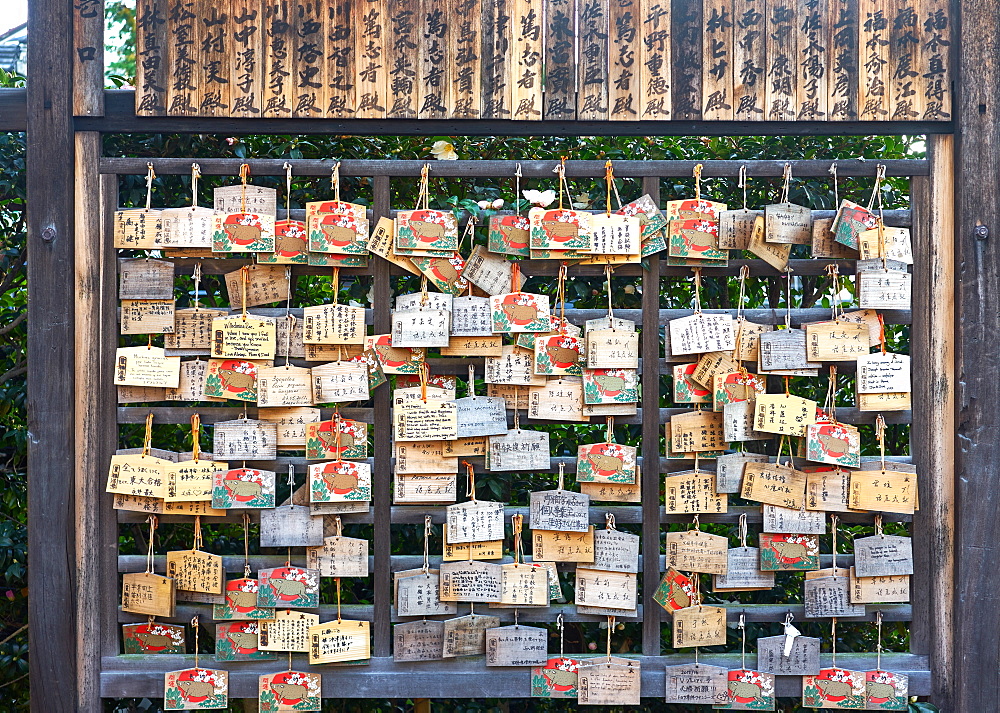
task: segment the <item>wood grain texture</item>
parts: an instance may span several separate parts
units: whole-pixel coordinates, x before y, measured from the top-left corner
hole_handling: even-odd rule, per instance
[[[889,51],[890,39],[889,0],[859,0],[859,60],[860,64],[859,77],[859,115],[861,119],[876,120],[887,119],[889,115]]]
[[[770,120],[784,120],[796,118],[798,38],[797,33],[799,6],[791,0],[773,0],[767,3],[764,25],[767,38],[765,76],[765,94],[766,118]]]
[[[578,0],[543,0],[542,5],[545,28],[544,37],[544,118],[570,120],[577,119],[576,104],[577,82],[575,53],[576,49],[577,33],[576,21]]]
[[[263,9],[260,3],[253,0],[231,0],[229,29],[230,33],[229,61],[230,93],[230,116],[253,118],[260,115],[263,93],[263,54],[264,50],[263,19]]]
[[[543,104],[542,66],[543,50],[543,29],[544,17],[539,6],[530,0],[512,0],[512,82],[511,93],[512,119],[523,120],[536,120],[542,118]]]
[[[386,116],[392,118],[417,118],[417,56],[415,52],[418,46],[417,17],[420,5],[406,0],[387,0],[386,41],[384,45],[387,93]]]
[[[72,130],[72,62],[73,52],[71,3],[64,0],[37,0],[28,7],[28,33],[46,40],[28,44],[28,69],[33,78],[28,95],[28,113],[31,129],[27,137],[26,158],[32,168],[27,177],[27,200],[33,205],[27,216],[27,249],[31,255],[27,268],[29,305],[37,317],[29,321],[27,398],[28,416],[28,548],[36,554],[27,575],[32,596],[29,602],[29,644],[35,659],[28,676],[32,688],[31,711],[53,713],[77,710],[78,678],[76,611],[72,604],[77,590],[74,510],[76,502],[74,337],[74,146]]]
[[[482,87],[481,118],[509,118],[511,114],[511,100],[513,73],[512,38],[513,29],[511,12],[514,0],[489,0],[483,5],[481,55]]]
[[[104,55],[104,16],[102,3],[97,0],[86,0],[73,3],[73,111],[74,115],[99,116],[103,114]]]
[[[327,116],[339,118],[349,118],[355,116],[357,103],[356,33],[358,28],[354,25],[355,7],[361,0],[341,0],[327,5],[325,18],[327,37],[326,60],[328,67],[326,86],[326,99],[325,112]]]
[[[418,117],[422,119],[447,117],[450,108],[451,74],[452,65],[445,60],[449,55],[451,33],[454,31],[452,15],[447,12],[447,7],[431,0],[425,0],[418,5],[420,9],[416,19],[419,42],[419,63],[416,69],[416,91],[418,95]]]
[[[671,46],[669,64],[671,68],[671,115],[673,119],[697,120],[702,118],[702,47],[704,30],[701,3],[679,0],[672,3],[670,22],[670,42]]]
[[[640,13],[640,0],[620,0],[611,4],[609,12],[609,78],[608,99],[609,111],[608,118],[612,120],[630,121],[639,118],[639,85],[641,62],[641,36],[639,31]]]
[[[321,0],[295,0],[293,15],[293,44],[294,64],[292,94],[292,116],[300,118],[317,118],[323,116],[327,91],[328,72],[326,23],[327,17],[327,4]]]
[[[355,3],[355,54],[358,71],[356,92],[358,99],[355,115],[360,118],[380,118],[386,115],[386,103],[388,99],[387,69],[388,55],[384,44],[388,36],[387,23],[387,0],[363,0]]]
[[[578,91],[577,100],[577,117],[582,120],[603,120],[608,118],[609,80],[609,5],[603,0],[579,0],[578,11],[578,55],[577,78]]]
[[[450,0],[450,5],[453,9],[451,15],[453,30],[450,40],[450,60],[453,66],[450,95],[452,100],[450,107],[450,115],[457,118],[474,119],[480,117],[482,77],[481,73],[482,59],[481,35],[482,25],[482,3],[477,0]]]
[[[136,93],[135,110],[137,115],[150,116],[162,116],[166,113],[167,87],[169,82],[168,69],[168,0],[150,0],[139,5],[136,20]],[[103,115],[103,96],[101,102]]]
[[[829,79],[827,58],[830,50],[827,41],[828,29],[832,22],[831,4],[837,0],[812,0],[801,5],[798,27],[800,34],[800,44],[795,70],[798,75],[796,112],[798,120],[811,121],[828,120]]]
[[[703,10],[704,36],[702,49],[703,55],[702,71],[703,77],[702,106],[702,118],[706,120],[729,119],[733,117],[733,86],[734,82],[733,51],[734,26],[731,0],[703,0]]]
[[[264,117],[290,117],[292,113],[294,70],[293,14],[294,10],[293,0],[272,0],[264,6],[261,27],[263,38],[262,110],[260,114]]]
[[[765,0],[733,0],[733,62],[734,82],[733,99],[734,117],[739,120],[759,121],[765,119],[767,37],[764,13],[766,9]]]
[[[860,60],[859,45],[859,0],[830,0],[832,13],[827,35],[828,48],[827,65],[829,98],[828,102],[830,119],[837,121],[853,121],[859,117],[858,104]]]

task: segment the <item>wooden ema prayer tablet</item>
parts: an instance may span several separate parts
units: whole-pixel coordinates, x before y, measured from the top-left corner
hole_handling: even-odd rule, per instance
[[[478,337],[462,336],[454,336],[454,328],[447,347],[441,347],[441,356],[455,356],[466,357],[470,356],[501,357],[503,353],[502,336],[482,336]]]
[[[748,250],[755,220],[763,212],[754,210],[742,209],[740,210],[728,210],[720,212],[718,230],[718,248],[725,250]]]
[[[260,622],[259,643],[259,649],[265,651],[274,651],[306,653],[309,649],[308,631],[310,627],[319,624],[320,615],[310,613],[288,610],[277,610],[273,620]]]
[[[812,618],[863,616],[865,612],[864,605],[851,604],[849,596],[850,592],[850,577],[838,576],[840,577],[825,577],[806,579],[804,586],[804,617]]]
[[[692,377],[698,367],[698,363],[674,365],[673,370],[673,399],[674,403],[693,404],[702,404],[711,403],[712,393],[710,388],[706,388]]]
[[[366,343],[365,308],[339,304],[316,305],[303,308],[303,343],[308,344],[351,344],[358,345]]]
[[[422,616],[452,614],[457,613],[457,604],[448,602],[441,602],[439,598],[440,584],[439,571],[418,569],[401,572],[396,572],[394,576],[396,609],[396,615],[401,616]]]
[[[455,217],[450,211],[430,210],[403,210],[397,213],[394,246],[397,255],[445,255],[455,252],[458,248],[458,225]]]
[[[771,637],[757,638],[757,668],[761,671],[777,675],[814,675],[820,671],[820,639],[812,637],[800,636],[788,637],[780,635]]]
[[[669,666],[665,667],[665,680],[666,684],[665,703],[697,705],[708,704],[724,704],[727,698],[727,669],[698,663]]]
[[[396,624],[393,628],[393,659],[397,662],[437,660],[443,658],[444,634],[445,623],[440,621],[425,620]]]
[[[392,218],[382,217],[377,222],[374,229],[368,237],[367,247],[369,251],[401,267],[414,275],[420,274],[407,257],[396,255],[394,245],[395,224]]]
[[[457,425],[457,408],[454,402],[429,400],[425,403],[422,399],[407,399],[398,397],[393,400],[393,423],[394,437],[396,441],[420,441],[458,438]]]
[[[653,595],[653,600],[666,610],[671,612],[690,606],[695,595],[695,588],[691,579],[673,568],[668,566]]]
[[[503,559],[503,540],[488,542],[477,542],[457,544],[449,544],[447,534],[447,523],[443,523],[442,528],[442,537],[443,541],[442,556],[443,561],[482,560]]]
[[[681,571],[715,574],[725,574],[727,564],[728,538],[702,532],[696,529],[683,532],[667,532],[666,537],[666,561],[667,565]]]
[[[315,362],[348,361],[356,361],[366,351],[363,345],[329,344],[303,344],[302,349],[306,361]],[[279,336],[279,354],[282,346]],[[301,328],[296,330],[301,333]]]
[[[211,500],[213,493],[213,477],[216,472],[228,467],[227,463],[208,460],[188,461],[168,464],[162,468],[166,483],[165,501],[202,501]]]
[[[219,357],[245,359],[273,359],[276,351],[276,322],[275,318],[237,315],[213,320],[212,357]]]
[[[164,394],[164,400],[175,401],[199,401],[214,398],[204,396],[205,383],[208,373],[208,362],[201,359],[195,359],[181,362],[179,384],[177,389],[167,389]]]
[[[728,549],[726,570],[724,574],[718,574],[713,577],[713,591],[755,591],[772,589],[775,585],[775,575],[770,572],[763,572],[760,568],[760,549],[755,547],[737,547]]]
[[[828,463],[845,467],[860,467],[860,431],[855,427],[847,424],[835,423],[824,420],[807,427],[806,438],[806,458],[811,461],[816,462]]]
[[[343,361],[326,364],[312,368],[311,372],[313,383],[313,390],[316,403],[342,403],[352,401],[364,401],[370,397],[367,367],[361,363],[349,361]]]
[[[123,624],[123,654],[184,654],[186,650],[185,643],[185,627],[180,625],[168,624],[156,622],[137,624]]]
[[[121,334],[162,334],[174,331],[174,300],[122,300],[121,307]]]
[[[294,358],[306,358],[306,351],[303,339],[304,334],[302,319],[279,317],[276,320],[276,355]],[[315,348],[322,348],[323,345],[310,345]],[[328,359],[322,361],[329,361],[335,359],[336,355]],[[358,344],[357,349],[362,348]]]
[[[448,441],[419,441],[419,442],[394,443],[395,465],[395,474],[435,473],[458,473],[458,457],[444,457],[444,445]]]
[[[322,679],[321,674],[288,670],[271,674],[261,675],[258,680],[258,697],[260,713],[287,713],[295,711],[322,711],[321,685]]]
[[[271,266],[254,264],[248,266],[249,270],[245,290],[247,307],[283,302],[289,300],[289,287],[285,272],[288,268],[279,265]],[[241,269],[225,275],[227,290],[230,304],[235,310],[244,304],[243,274]]]
[[[440,567],[440,592],[439,597],[441,601],[500,602],[502,571],[501,566],[475,560],[442,563]]]
[[[556,531],[585,532],[590,529],[589,520],[589,495],[565,490],[530,492],[529,527],[533,529]]]
[[[890,710],[905,711],[909,710],[908,685],[908,676],[887,671],[874,670],[864,672],[866,684],[866,700],[865,707],[869,710]]]
[[[161,211],[156,209],[133,209],[114,212],[114,247],[122,249],[158,249],[162,240],[162,224]]]
[[[909,264],[914,264],[910,233],[909,228],[893,227],[885,227],[863,231],[858,234],[858,248],[862,260],[885,258]]]
[[[257,375],[260,368],[273,366],[271,360],[251,360],[220,358],[212,358],[208,362],[203,391],[205,396],[249,402],[257,402]]]
[[[215,661],[223,661],[275,660],[276,656],[270,652],[259,650],[259,623],[255,621],[241,621],[233,623],[217,624],[215,628],[216,637],[215,642]]]
[[[547,606],[550,600],[549,593],[549,572],[544,566],[521,562],[501,565],[501,585],[500,604],[515,606]]]
[[[817,535],[802,535],[761,533],[759,537],[760,549],[760,569],[765,572],[772,571],[806,571],[819,569],[819,539]]]
[[[340,203],[335,205],[334,212],[313,213],[307,216],[308,244],[308,252],[341,255],[367,255],[367,239],[369,231],[368,221],[365,217],[366,208],[356,204]]]
[[[213,450],[217,458],[228,460],[273,460],[276,456],[277,427],[275,423],[248,419],[238,419],[236,420],[219,422],[214,425]]]
[[[758,358],[760,335],[774,330],[774,326],[749,322],[741,317],[736,320],[735,332],[737,344],[735,352],[735,360],[756,362]]]
[[[631,662],[625,665],[602,662],[585,666],[581,665],[578,670],[578,703],[582,705],[639,705],[641,681],[639,661]]]
[[[734,321],[729,314],[715,314],[697,313],[690,316],[669,321],[670,345],[670,353],[675,356],[679,355],[733,350],[735,346]]]
[[[176,502],[166,503],[160,498],[146,497],[130,495],[115,494],[113,507],[117,509],[152,514],[168,514],[214,516],[221,517],[227,514],[225,510],[213,509],[210,502]]]
[[[762,214],[755,218],[747,250],[763,260],[780,273],[786,271],[791,251],[791,244],[785,244],[773,243],[766,240],[765,218]]]
[[[639,334],[633,329],[595,329],[586,332],[586,366],[590,369],[637,369],[639,356]]]
[[[805,676],[802,680],[803,691],[802,702],[803,707],[831,709],[857,709],[865,707],[866,684],[864,672],[827,667],[814,676]]]
[[[715,493],[740,493],[744,467],[748,463],[768,463],[768,455],[746,452],[740,452],[718,456],[716,460],[715,485]]]
[[[577,699],[577,673],[579,661],[573,659],[555,657],[547,660],[544,666],[532,669],[531,686],[531,697],[562,699]]]
[[[421,309],[410,311],[393,311],[392,316],[392,344],[398,347],[445,347],[449,346],[451,313],[443,310]]]
[[[813,220],[811,254],[813,258],[854,259],[858,259],[858,251],[836,242],[835,237],[831,229],[834,222],[834,218],[817,218]]]
[[[549,296],[543,295],[519,292],[491,296],[490,300],[492,316],[492,328],[494,333],[548,332],[551,326],[550,317]]]
[[[454,503],[457,498],[457,482],[454,474],[405,474],[395,473],[394,478],[394,485],[393,500],[394,504],[441,503]]]
[[[215,211],[210,208],[194,206],[179,208],[170,208],[161,210],[161,236],[158,247],[165,248],[211,248]]]
[[[319,580],[320,574],[318,570],[292,566],[258,570],[257,607],[283,607],[314,608],[319,606]]]
[[[726,404],[742,401],[754,400],[758,394],[766,393],[766,382],[763,376],[738,371],[730,373],[717,373],[713,375],[712,386],[712,397],[713,411],[721,412]]]
[[[810,510],[845,512],[850,510],[849,499],[850,471],[839,468],[817,467],[805,467],[807,482],[806,508]]]
[[[684,199],[668,201],[666,205],[666,214],[668,219],[699,220],[717,221],[721,212],[727,210],[727,204],[720,202],[709,201],[700,199]]]
[[[911,393],[895,393],[861,394],[857,394],[857,404],[859,411],[902,411],[910,409],[912,404]]]
[[[594,563],[594,543],[595,533],[592,525],[584,532],[569,532],[532,529],[532,543],[533,561]]]
[[[910,393],[911,387],[910,356],[898,354],[884,354],[876,353],[859,357],[857,365],[857,394],[899,393]]]
[[[701,646],[724,645],[726,641],[726,608],[697,605],[673,611],[673,638],[672,644],[674,648],[686,648],[694,646]]]
[[[221,594],[223,590],[223,570],[222,557],[198,550],[168,551],[166,557],[166,570],[167,576],[173,578],[176,590],[214,594]]]
[[[594,531],[593,569],[618,572],[638,573],[639,544],[640,536],[616,530],[605,529]]]
[[[874,471],[853,471],[850,476],[850,509],[912,514],[915,508],[916,474],[893,472],[882,472]]]
[[[809,362],[806,355],[806,334],[805,330],[788,328],[759,334],[759,367],[761,371],[775,372],[794,371],[805,369],[816,369],[822,364],[814,362]]]
[[[766,240],[771,243],[784,244],[810,244],[812,240],[812,213],[809,208],[787,202],[765,206],[764,214]]]
[[[309,665],[347,661],[356,661],[370,658],[370,624],[366,621],[354,621],[342,620],[340,621],[323,623],[309,627]]]
[[[116,350],[115,377],[113,381],[116,385],[175,388],[179,386],[180,357],[166,356],[163,349],[156,347],[142,346],[138,347],[121,347]]]
[[[117,386],[117,403],[121,404],[126,403],[152,403],[165,400],[166,396],[166,389],[159,387]]]
[[[166,673],[164,681],[164,710],[188,710],[227,709],[229,704],[228,699],[228,672],[224,670],[217,670],[201,668],[194,668]]]
[[[576,250],[582,252],[587,251],[590,245],[590,223],[592,216],[587,212],[564,209],[547,209],[539,207],[534,207],[529,210],[530,232],[530,246],[531,250],[550,251],[559,251]]]
[[[759,431],[797,436],[805,436],[807,427],[816,422],[816,402],[811,400],[791,395],[781,394],[759,394],[755,400],[755,429]]]
[[[257,508],[273,508],[275,504],[275,473],[272,471],[244,468],[228,470],[218,470],[213,474],[212,507],[226,509]]]
[[[309,264],[309,256],[306,225],[303,221],[285,220],[275,221],[275,250],[272,254],[261,253],[257,258],[259,263],[288,265],[295,264]]]
[[[638,218],[633,218],[622,215],[614,215],[592,214],[590,218],[590,247],[584,251],[600,255],[612,255],[635,256],[637,262],[641,249],[641,226]]]
[[[584,341],[578,337],[566,335],[558,334],[554,335],[537,335],[534,340],[534,369],[536,374],[545,375],[582,374],[579,362],[584,348]]]
[[[488,251],[485,246],[477,245],[468,259],[462,272],[462,277],[491,296],[509,293],[511,289],[511,264],[503,258]]]
[[[450,294],[431,292],[419,292],[404,295],[400,295],[395,298],[395,311],[405,312],[425,309],[439,311],[452,311],[455,297]]]
[[[174,328],[172,333],[167,333],[164,338],[164,344],[166,351],[175,356],[197,354],[209,354],[212,344],[212,325],[214,320],[228,315],[224,310],[198,309],[175,310],[174,314]],[[173,352],[182,352],[177,354]]]
[[[576,571],[575,586],[576,603],[580,605],[616,609],[635,610],[637,601],[636,590],[636,574],[622,572],[614,572],[578,567]]]
[[[583,407],[583,414],[589,417],[628,416],[635,416],[637,413],[637,401],[631,403],[615,404],[593,405],[585,403]]]
[[[712,388],[715,374],[738,372],[740,366],[733,360],[731,352],[716,351],[707,353],[700,356],[691,375],[694,382],[708,389]],[[711,394],[707,401],[711,402]]]
[[[725,448],[727,443],[724,439],[724,430],[722,414],[706,411],[695,411],[672,416],[669,427],[669,436],[674,450],[685,453],[719,450]]]
[[[550,379],[546,385],[538,387],[534,386],[529,387],[529,402],[528,415],[531,419],[564,421],[589,422],[589,417],[583,414],[583,386],[581,377],[559,377],[555,379]]]
[[[259,414],[260,420],[275,423],[277,434],[277,448],[281,449],[300,450],[307,447],[307,428],[309,424],[318,423],[320,419],[320,409],[316,408],[297,407],[293,408],[269,408]]]
[[[504,536],[504,503],[500,502],[473,500],[471,501],[448,506],[447,511],[447,543],[454,544],[502,540]]]
[[[805,534],[826,534],[825,512],[786,508],[772,505],[763,505],[763,526],[762,531],[772,533]]]
[[[717,494],[714,489],[715,477],[713,473],[701,471],[686,471],[667,474],[664,482],[665,504],[666,512],[672,514],[709,513],[726,513],[728,508],[728,496],[724,494]]]
[[[366,423],[343,418],[336,418],[328,421],[317,421],[305,424],[306,440],[306,458],[310,460],[331,458],[362,459],[367,457],[367,433],[368,427]]]
[[[448,458],[452,458],[474,456],[484,456],[488,453],[489,441],[487,437],[461,437],[454,440],[442,441],[443,454]]]
[[[167,492],[167,478],[165,470],[173,462],[152,456],[115,454],[111,458],[106,492],[146,497],[164,498]]]
[[[485,381],[490,384],[507,384],[524,386],[535,385],[543,386],[546,382],[545,376],[536,376],[534,372],[534,355],[532,351],[511,345],[505,345],[502,349],[502,357],[487,357],[485,364]],[[522,390],[525,399],[527,399],[527,390]]]
[[[738,669],[728,671],[728,682],[727,701],[722,705],[715,706],[731,710],[775,710],[775,679],[773,674],[752,670]]]
[[[270,510],[262,510],[260,514],[260,547],[309,547],[323,544],[323,519],[312,517],[309,507],[291,505],[282,505]],[[311,569],[316,567],[310,563]]]
[[[489,436],[489,445],[488,466],[490,471],[528,471],[547,470],[550,466],[549,432],[511,429],[506,435]]]
[[[141,573],[127,573],[122,575],[122,594],[121,603],[122,611],[138,614],[171,618],[175,615],[175,582],[171,578],[147,572]]]
[[[249,212],[216,212],[213,218],[213,230],[212,253],[239,253],[254,252],[273,253],[275,249],[275,217]]]
[[[488,337],[491,344],[495,339],[492,334],[492,316],[488,298],[484,297],[467,296],[455,298],[453,304],[451,314],[450,333],[452,337]],[[454,349],[458,346],[453,339],[448,348]]]
[[[444,640],[442,658],[476,655],[485,653],[485,633],[487,629],[498,627],[500,623],[499,617],[478,615],[472,614],[444,621]]]
[[[871,537],[857,538],[854,541],[855,564],[854,569],[858,577],[874,577],[914,574],[912,546],[912,540],[908,537],[889,535],[876,535]]]
[[[755,401],[747,400],[725,404],[722,411],[725,442],[739,441],[762,440],[772,439],[774,435],[754,430],[754,421]]]
[[[576,480],[580,482],[635,483],[637,474],[636,461],[636,448],[615,443],[585,444],[578,447]]]
[[[310,503],[371,501],[371,466],[367,463],[341,460],[309,465]]]
[[[174,266],[172,261],[147,258],[119,258],[118,262],[119,272],[119,299],[123,300],[132,299],[151,299],[166,300],[173,299],[174,283]]]
[[[369,543],[367,539],[352,538],[340,536],[320,537],[320,546],[311,546],[306,549],[307,565],[310,569],[318,569],[321,577],[367,577],[369,573]],[[322,525],[322,518],[312,518],[318,522]]]
[[[238,185],[221,187],[213,189],[213,207],[215,211],[226,212],[235,212],[243,209],[244,203],[247,210],[276,217],[277,195],[277,189],[247,184],[246,186]]]
[[[910,309],[912,282],[912,274],[900,271],[886,270],[884,271],[859,272],[857,276],[857,286],[858,304],[860,308],[883,309]]]
[[[850,601],[855,604],[896,603],[905,603],[910,601],[910,575],[899,575],[868,577],[857,577],[853,566],[850,570]]]
[[[519,625],[490,628],[485,631],[486,653],[486,666],[543,666],[548,659],[547,650],[548,630],[541,628]]]
[[[866,325],[851,322],[829,321],[805,325],[807,361],[853,361],[860,357],[869,353],[868,332]]]
[[[474,437],[507,434],[506,402],[502,398],[478,396],[470,396],[455,400],[457,427],[458,437]]]

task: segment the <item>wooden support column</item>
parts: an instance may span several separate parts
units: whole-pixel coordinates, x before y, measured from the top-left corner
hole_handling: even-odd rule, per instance
[[[29,620],[31,710],[40,713],[77,712],[77,661],[75,541],[74,318],[74,154],[72,116],[73,3],[69,0],[33,0],[29,6],[28,31],[34,39],[28,46],[28,73],[32,78],[28,89],[27,174],[27,226],[29,323],[28,334],[28,546],[31,557],[28,579],[30,593]]]

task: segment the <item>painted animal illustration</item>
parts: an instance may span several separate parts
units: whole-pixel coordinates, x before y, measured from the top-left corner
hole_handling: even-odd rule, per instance
[[[183,693],[186,699],[200,699],[212,696],[215,692],[215,688],[214,684],[208,681],[179,680],[176,685]]]
[[[271,681],[271,687],[277,697],[286,703],[292,703],[307,697],[308,693],[308,689],[305,685]]]
[[[609,455],[605,453],[599,453],[595,451],[590,451],[586,457],[594,469],[602,472],[619,473],[623,471],[623,462],[620,457]]]
[[[853,692],[853,687],[849,681],[837,681],[829,679],[815,679],[815,684],[823,693],[824,697],[829,698],[843,698],[850,697]]]
[[[429,268],[432,275],[443,282],[451,284],[455,282],[459,276],[458,268],[454,265],[450,259],[444,258],[431,260]]]
[[[147,648],[165,648],[173,645],[173,639],[167,635],[155,634],[148,632],[138,632],[134,635]]]
[[[252,500],[260,495],[262,491],[262,485],[254,481],[248,481],[237,479],[229,479],[224,481],[225,486],[234,498]]]
[[[839,438],[831,434],[824,434],[819,435],[818,439],[824,450],[831,456],[838,457],[845,455],[850,449],[850,444],[846,438]]]
[[[746,681],[729,681],[728,686],[731,695],[735,698],[749,700],[764,701],[761,688],[758,684],[751,683]]]
[[[324,473],[323,478],[328,488],[333,492],[340,494],[349,493],[357,487],[359,479],[355,472],[347,471],[349,472],[328,473]]]
[[[327,431],[317,431],[317,438],[321,441],[324,450],[329,452],[338,450],[338,434],[331,430]],[[339,448],[342,450],[348,449],[357,444],[353,433],[340,432],[339,437]]]
[[[228,223],[224,225],[224,229],[231,242],[240,245],[249,245],[260,239],[262,231],[260,225],[247,225],[232,223]]]
[[[808,552],[808,548],[805,544],[785,541],[772,541],[771,546],[778,554],[782,559],[791,560],[801,559],[807,556]]]
[[[693,228],[682,228],[681,232],[684,237],[685,242],[693,249],[700,250],[717,247],[718,241],[716,236],[710,232]]]
[[[542,220],[541,225],[547,235],[558,242],[566,242],[579,236],[579,226],[575,223],[553,220]]]
[[[329,243],[336,246],[345,246],[356,240],[357,236],[357,232],[352,228],[344,226],[327,224],[323,223],[320,227],[322,232]]]
[[[535,305],[527,304],[522,304],[504,303],[501,308],[511,322],[522,325],[531,323],[538,318],[538,310]]]
[[[691,605],[691,598],[687,592],[680,586],[672,586],[670,589],[670,595],[668,601],[678,608],[685,608]]]
[[[541,672],[551,687],[558,689],[567,690],[573,687],[577,684],[578,678],[577,673],[558,668],[543,668]]]
[[[725,382],[724,387],[727,400],[731,402],[744,401],[752,397],[756,393],[750,383],[730,382]]]
[[[561,365],[563,364],[567,365],[574,364],[579,360],[579,352],[574,349],[554,344],[550,344],[545,347],[546,353],[553,364]]]
[[[234,590],[226,591],[226,598],[229,603],[230,608],[235,609],[252,609],[256,607],[257,601],[257,593],[253,591]]]
[[[896,689],[892,684],[874,681],[868,681],[866,688],[868,697],[873,699],[884,700],[895,697],[896,693]]]
[[[508,245],[515,248],[521,248],[526,247],[529,241],[529,237],[530,231],[528,222],[524,219],[518,216],[514,216],[507,220],[502,221],[499,226],[499,231]]]
[[[374,344],[374,348],[385,365],[397,367],[409,362],[412,353],[409,349],[400,347],[393,347],[387,344]]]
[[[229,391],[240,392],[254,388],[255,383],[255,378],[254,374],[243,372],[239,372],[232,368],[219,368],[218,373],[223,389]]]
[[[602,374],[593,375],[593,380],[598,384],[602,391],[608,394],[614,394],[623,390],[625,386],[625,381],[624,377]]]
[[[293,235],[280,233],[276,236],[275,251],[283,255],[287,256],[307,251],[307,244],[304,236],[297,233]]]
[[[445,226],[438,223],[422,220],[410,220],[407,224],[413,232],[418,241],[423,242],[433,242],[445,236],[446,230]]]
[[[677,213],[678,218],[684,220],[717,220],[717,215],[715,209],[706,202],[702,201],[693,200],[682,202]]]
[[[306,583],[300,580],[294,579],[277,578],[269,580],[271,587],[277,592],[279,596],[292,598],[296,598],[306,593]]]
[[[258,648],[258,634],[250,632],[229,630],[226,635],[236,648],[254,650]]]

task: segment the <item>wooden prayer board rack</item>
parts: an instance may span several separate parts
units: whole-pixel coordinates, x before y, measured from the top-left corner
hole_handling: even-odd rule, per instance
[[[145,521],[142,513],[114,510],[101,476],[119,440],[109,423],[138,424],[152,411],[158,424],[186,424],[197,409],[205,426],[240,415],[241,407],[118,406],[111,375],[117,337],[117,277],[111,237],[120,176],[146,174],[146,159],[96,158],[83,177],[100,191],[92,239],[78,248],[78,258],[93,267],[94,285],[76,300],[79,318],[99,336],[78,348],[78,390],[88,398],[79,426],[80,510],[76,536],[88,565],[77,570],[80,589],[76,616],[91,634],[82,642],[102,697],[156,697],[162,695],[163,673],[187,666],[190,656],[120,656],[119,624],[145,619],[118,611],[118,573],[144,571],[145,556],[117,555],[118,524]],[[913,603],[879,606],[886,620],[910,622],[911,652],[883,654],[883,668],[909,674],[911,695],[931,693],[934,655],[950,646],[950,629],[943,623],[951,602],[950,552],[933,545],[948,536],[949,520],[941,515],[944,484],[952,478],[946,401],[932,395],[932,381],[919,375],[951,369],[938,349],[951,307],[949,281],[940,279],[943,256],[950,253],[950,237],[927,207],[946,198],[932,159],[884,161],[889,176],[910,176],[913,209],[887,212],[887,224],[912,227],[915,253],[913,310],[885,311],[886,324],[910,324],[915,374],[913,411],[885,413],[888,423],[912,423],[912,458],[920,474],[920,512],[897,520],[911,522],[917,568],[912,582]],[[498,677],[477,658],[398,664],[392,660],[392,572],[421,566],[417,544],[408,555],[392,555],[390,545],[393,525],[422,523],[426,512],[437,523],[444,522],[444,507],[392,506],[390,388],[380,386],[367,406],[342,410],[344,416],[374,424],[373,503],[369,514],[344,516],[344,523],[367,523],[374,528],[370,564],[375,604],[343,606],[345,617],[372,621],[372,658],[370,666],[323,668],[324,690],[351,697],[516,697],[529,695],[529,670],[511,668]],[[603,524],[605,511],[615,514],[618,523],[641,525],[641,559],[642,685],[644,695],[663,697],[663,666],[688,662],[689,654],[661,655],[661,627],[670,616],[651,599],[665,566],[660,544],[663,524],[690,522],[689,516],[666,515],[660,503],[662,473],[691,468],[691,461],[664,459],[661,442],[665,422],[684,409],[661,408],[660,377],[683,357],[664,357],[662,332],[668,320],[690,314],[690,310],[661,308],[657,287],[662,277],[687,278],[691,269],[665,266],[655,254],[647,264],[620,266],[615,275],[642,276],[642,310],[617,309],[614,315],[640,323],[643,395],[637,415],[616,421],[642,425],[639,468],[644,497],[641,505],[591,506],[591,522]],[[340,175],[372,177],[372,217],[393,215],[389,190],[394,180],[413,180],[423,163],[414,161],[343,161]],[[392,277],[406,273],[375,256],[367,268],[344,269],[341,276],[370,275],[375,295],[367,317],[377,334],[389,331]],[[662,178],[689,177],[694,161],[623,161],[615,164],[616,176],[640,178],[642,190],[658,201]],[[513,175],[514,161],[453,161],[434,164],[434,175],[479,178]],[[243,662],[229,665],[231,699],[255,696],[258,675],[275,670],[275,662]],[[780,176],[785,161],[705,161],[703,175],[735,178],[744,164],[750,176]],[[776,622],[791,610],[801,622],[802,605],[764,604],[729,608],[730,623],[744,613],[749,622]],[[521,610],[520,622],[553,622],[561,612],[567,621],[601,622],[604,618],[577,613],[573,605],[556,605],[544,610]],[[777,276],[762,260],[731,260],[727,268],[706,269],[704,274],[735,276],[745,264],[755,276]],[[431,373],[465,374],[470,360],[482,374],[482,359],[431,359]],[[702,516],[702,522],[735,524],[744,512],[752,523],[761,523],[760,509],[732,507],[726,515]],[[295,176],[329,177],[331,161],[292,160]],[[199,161],[203,175],[235,175],[241,161],[203,158]],[[568,161],[569,176],[602,178],[603,161]],[[791,161],[794,176],[826,176],[830,161]],[[839,176],[873,176],[875,161],[838,161]],[[157,175],[188,174],[190,159],[155,159]],[[282,160],[250,160],[252,176],[282,176]],[[558,261],[521,261],[524,275],[556,275]],[[830,260],[792,260],[795,275],[822,274]],[[847,423],[872,423],[876,413],[840,407],[837,417]],[[292,462],[302,482],[305,459],[279,456],[278,461],[258,464],[281,473]],[[247,260],[202,260],[206,275],[228,272]],[[828,309],[793,309],[792,325],[829,317]],[[874,665],[874,655],[839,654],[840,665],[860,669]],[[253,570],[282,565],[284,551],[250,557]],[[551,176],[554,162],[521,161],[525,176]],[[209,620],[207,605],[179,604],[176,621],[183,622],[198,614]],[[784,320],[784,311],[747,310],[748,320],[774,324]],[[778,677],[778,696],[799,695],[799,679]],[[736,668],[739,655],[702,655],[705,662]],[[566,310],[573,323],[605,315],[605,310]],[[243,572],[242,556],[226,556],[226,572]],[[844,514],[844,523],[873,523],[872,514]],[[328,274],[330,269],[293,265],[293,274]],[[578,266],[570,274],[601,276],[601,266]],[[176,274],[191,274],[195,260],[177,259]],[[575,458],[552,458],[552,473],[563,462],[572,473]],[[335,617],[335,607],[325,603],[320,610],[323,620]],[[505,624],[514,622],[511,610],[493,610]],[[852,273],[852,261],[838,261],[842,274]],[[164,515],[163,526],[191,519]],[[527,515],[527,507],[507,507],[506,520],[516,511]],[[232,512],[218,521],[238,523],[240,515]],[[876,607],[869,607],[864,621],[874,621]],[[163,556],[156,557],[156,571],[163,571]],[[837,563],[846,567],[851,558],[842,555]]]

